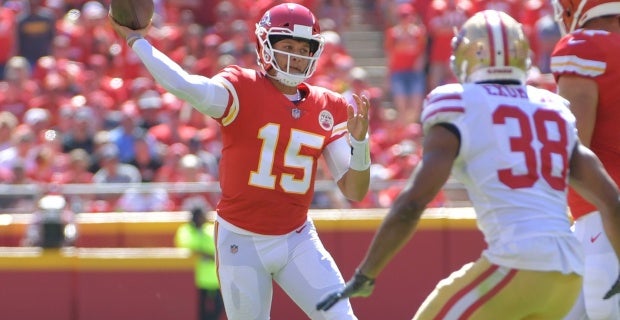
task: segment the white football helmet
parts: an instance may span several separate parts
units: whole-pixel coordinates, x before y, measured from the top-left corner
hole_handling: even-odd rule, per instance
[[[491,81],[517,81],[524,84],[527,77],[527,71],[530,67],[529,44],[521,25],[515,20],[505,13],[493,10],[486,10],[477,13],[467,20],[452,40],[452,49],[451,64],[452,70],[461,83]]]
[[[290,86],[296,86],[312,76],[316,68],[318,60],[323,50],[324,42],[320,29],[318,21],[309,9],[301,5],[294,3],[285,3],[277,5],[266,11],[262,18],[256,25],[257,47],[258,63],[261,68],[266,74],[272,68],[276,70],[275,76],[270,75],[285,85]],[[273,44],[285,38],[304,39],[309,41],[312,54],[309,56],[303,56],[273,49]],[[292,57],[309,60],[308,66],[304,73],[291,73],[287,66],[286,71],[278,65],[275,59],[275,53],[288,56],[289,63]]]
[[[620,15],[620,1],[600,0],[552,0],[556,20],[563,35],[574,31],[575,29],[580,28],[588,21],[596,17],[607,16]]]

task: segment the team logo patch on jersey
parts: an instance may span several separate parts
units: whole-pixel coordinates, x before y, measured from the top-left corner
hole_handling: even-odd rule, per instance
[[[323,110],[319,115],[319,123],[322,128],[327,131],[331,130],[333,128],[334,124],[334,119],[332,114],[328,111],[327,110]]]

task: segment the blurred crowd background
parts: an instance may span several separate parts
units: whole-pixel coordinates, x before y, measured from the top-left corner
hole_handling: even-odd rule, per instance
[[[211,211],[218,201],[218,163],[220,155],[219,125],[159,87],[124,42],[117,38],[107,21],[109,0],[0,0],[0,213],[32,212],[42,194],[64,194],[75,212],[148,211],[169,211],[186,210],[199,205]],[[505,11],[523,23],[532,47],[532,70],[528,82],[554,90],[553,80],[549,75],[549,55],[559,36],[549,1],[537,0],[316,0],[296,1],[311,9],[319,20],[326,43],[317,71],[309,82],[341,93],[349,100],[353,93],[368,95],[374,103],[370,120],[373,189],[362,203],[352,203],[342,198],[331,183],[318,184],[312,208],[375,208],[388,207],[420,160],[421,150],[420,110],[425,93],[438,85],[455,81],[449,67],[451,40],[455,31],[472,13],[489,8]],[[266,9],[282,1],[262,0],[155,0],[156,12],[148,37],[152,43],[191,73],[213,76],[224,66],[234,64],[256,69],[254,25]],[[346,34],[359,26],[351,19],[353,10],[361,14],[361,20],[380,34],[385,63],[378,81],[370,79],[368,66],[359,64],[347,43]],[[330,181],[329,173],[321,163],[317,180]],[[445,205],[449,197],[442,192],[431,206]]]

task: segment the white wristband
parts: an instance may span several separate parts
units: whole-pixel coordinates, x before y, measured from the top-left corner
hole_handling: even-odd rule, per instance
[[[369,140],[367,136],[363,141],[358,141],[350,135],[351,151],[351,156],[350,161],[349,168],[358,171],[363,171],[368,170],[371,164],[369,145]]]

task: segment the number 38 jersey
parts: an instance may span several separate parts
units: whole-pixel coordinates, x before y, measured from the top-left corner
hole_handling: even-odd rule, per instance
[[[568,272],[581,271],[580,249],[570,231],[570,221],[567,215],[567,195],[569,160],[577,139],[574,117],[567,106],[567,101],[554,93],[529,86],[489,84],[447,84],[434,90],[426,97],[422,117],[424,131],[435,125],[444,123],[454,125],[460,134],[460,149],[453,168],[453,176],[464,184],[477,214],[477,221],[488,245],[485,255],[493,263],[510,267],[540,270],[558,270]],[[558,250],[558,245],[565,250]]]
[[[314,191],[314,183],[318,160],[328,144],[340,138],[347,133],[347,103],[341,96],[322,88],[301,84],[298,89],[304,92],[305,98],[295,104],[274,87],[266,76],[253,70],[233,66],[225,69],[213,79],[222,83],[231,93],[231,105],[220,120],[222,136],[222,157],[220,163],[220,179],[222,198],[217,207],[218,215],[227,222],[247,231],[268,235],[277,235],[289,233],[305,223]]]

